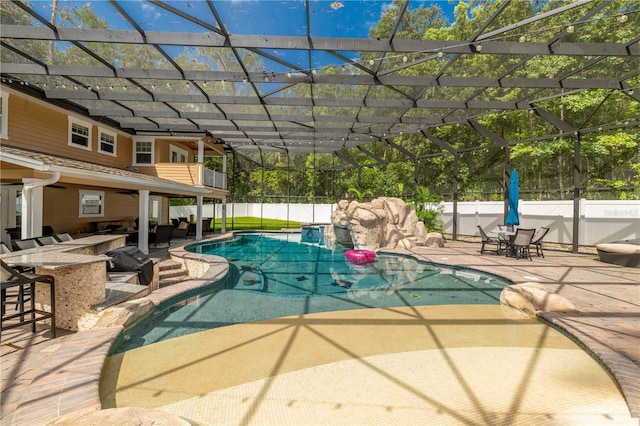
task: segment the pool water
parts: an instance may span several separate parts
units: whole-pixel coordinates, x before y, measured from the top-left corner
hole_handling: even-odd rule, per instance
[[[474,270],[446,267],[418,261],[412,257],[378,252],[375,262],[367,265],[355,265],[345,259],[345,249],[331,250],[321,245],[302,242],[300,233],[242,233],[227,240],[191,245],[187,249],[194,252],[220,256],[228,260],[230,268],[226,281],[212,285],[209,290],[190,299],[156,312],[144,321],[126,331],[116,353],[176,337],[229,325],[285,316],[343,310],[408,306],[440,305],[499,304],[500,291],[510,283],[504,279]]]

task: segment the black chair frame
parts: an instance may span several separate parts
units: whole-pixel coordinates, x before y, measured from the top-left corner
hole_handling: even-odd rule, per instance
[[[4,269],[8,274],[7,279],[0,282],[1,315],[0,318],[0,332],[6,330],[30,324],[32,333],[36,333],[36,322],[48,319],[50,320],[51,337],[55,338],[56,334],[55,317],[55,280],[53,276],[49,275],[43,275],[25,272],[21,272],[10,266],[0,259],[0,268]],[[49,285],[50,293],[50,312],[42,310],[36,308],[35,301],[35,289],[36,283],[40,283]],[[8,297],[8,290],[17,289],[18,294],[17,313],[7,314],[6,305]],[[6,322],[17,319],[19,320],[6,326]],[[31,297],[26,298],[27,291],[31,293]],[[26,302],[30,302],[30,307],[26,309]]]
[[[496,254],[502,254],[503,250],[507,248],[509,241],[502,238],[493,238],[487,235],[486,233],[480,225],[477,225],[482,239],[482,244],[480,252],[482,256],[484,253],[486,245],[497,245],[495,250]]]
[[[521,258],[527,258],[532,261],[530,250],[531,241],[536,229],[518,228],[514,237],[511,241],[509,245],[509,252],[512,257]]]
[[[534,236],[531,242],[531,245],[534,245],[536,249],[536,253],[539,258],[540,256],[544,258],[544,254],[542,245],[542,241],[543,239],[550,230],[550,228],[546,227],[541,227],[538,231]]]

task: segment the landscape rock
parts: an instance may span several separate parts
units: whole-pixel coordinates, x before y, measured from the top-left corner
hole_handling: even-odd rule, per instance
[[[541,284],[533,282],[527,282],[506,287],[502,291],[500,297],[500,302],[504,304],[523,311],[534,317],[540,312],[555,312],[572,313],[579,312],[577,308],[568,300],[562,296],[547,291]]]
[[[442,234],[435,232],[430,232],[425,237],[423,246],[430,247],[436,248],[439,247],[444,247],[444,238]]]

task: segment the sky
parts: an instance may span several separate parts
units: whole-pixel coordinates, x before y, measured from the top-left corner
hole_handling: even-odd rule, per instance
[[[229,33],[235,35],[293,36],[307,37],[306,0],[214,0],[213,3]],[[376,26],[381,16],[392,4],[392,0],[310,0],[310,24],[312,37],[367,38],[371,27]],[[208,30],[169,11],[143,0],[120,0],[119,4],[136,22],[145,31],[160,31],[192,33],[201,33]],[[96,0],[89,2],[74,0],[60,0],[59,8],[90,3],[93,10],[107,21],[110,28],[122,30],[135,30],[132,26],[108,0]],[[215,26],[215,21],[206,1],[201,0],[164,0],[168,5]],[[309,66],[307,51],[267,51],[276,56],[285,57],[288,62],[306,70]],[[448,0],[425,1],[419,0],[411,0],[409,8],[416,8],[421,5],[438,4],[447,18],[452,19],[454,3]],[[336,63],[336,58],[324,52],[315,52],[312,67],[320,67]],[[36,8],[46,19],[50,19],[52,2],[48,0],[35,0]],[[182,46],[164,46],[166,52],[174,57],[182,51]],[[274,62],[264,66],[275,72],[285,72],[281,65]]]
[[[305,6],[306,2],[302,0],[214,0],[214,5],[227,26],[227,30],[233,34],[307,36]],[[370,28],[376,25],[382,13],[392,4],[392,0],[310,0],[312,35],[323,37],[343,37],[352,38],[367,37]],[[178,31],[185,32],[202,31],[201,27],[190,23],[161,8],[142,0],[119,0],[122,6],[146,31]],[[60,7],[90,3],[94,11],[108,21],[111,28],[118,29],[133,29],[128,23],[107,0],[96,0],[89,2],[73,0],[60,0]],[[167,4],[186,13],[199,17],[208,22],[214,22],[208,7],[204,0],[167,0]],[[410,8],[433,3],[438,4],[447,18],[452,19],[454,4],[448,0],[425,1],[419,0],[411,0]],[[48,20],[51,16],[51,0],[35,0],[36,8]]]

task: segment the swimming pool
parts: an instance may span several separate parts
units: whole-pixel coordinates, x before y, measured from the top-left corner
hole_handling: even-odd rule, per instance
[[[330,250],[322,245],[302,242],[300,233],[240,233],[227,240],[195,244],[187,248],[192,252],[221,256],[229,261],[230,269],[226,281],[213,284],[207,291],[165,309],[159,310],[123,334],[120,344],[114,346],[116,353],[173,338],[224,326],[293,315],[357,309],[409,306],[442,305],[499,304],[500,291],[511,282],[504,279],[474,270],[441,266],[419,261],[409,256],[380,252],[374,263],[367,265],[354,265],[345,260],[345,249]]]

